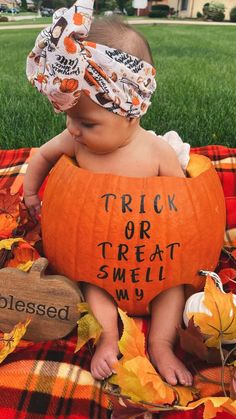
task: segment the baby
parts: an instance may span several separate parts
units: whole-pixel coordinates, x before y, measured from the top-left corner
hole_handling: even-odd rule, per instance
[[[131,27],[117,20],[99,20],[91,22],[91,13],[83,0],[83,7],[78,6],[78,1],[64,16],[59,17],[51,30],[42,33],[28,59],[27,75],[31,82],[42,92],[47,95],[56,110],[65,111],[67,126],[65,130],[42,146],[30,161],[24,183],[24,197],[25,203],[33,215],[40,212],[39,188],[52,167],[63,154],[74,157],[81,168],[100,173],[108,173],[133,177],[168,176],[185,177],[175,152],[162,138],[144,130],[140,125],[140,117],[148,108],[151,96],[155,89],[155,74],[150,49],[146,40]],[[176,328],[181,322],[185,300],[183,286],[177,286],[162,293],[153,300],[150,307],[151,321],[148,339],[148,352],[152,363],[168,383],[172,385],[179,383],[188,386],[192,384],[192,375],[175,355],[173,349],[176,336]],[[103,328],[102,334],[91,362],[91,373],[95,379],[104,379],[113,373],[118,354],[118,316],[117,307],[111,296],[101,289],[91,284],[81,283],[86,300]],[[76,32],[72,22],[79,22],[80,26]],[[63,74],[68,74],[68,70],[71,78],[63,79]],[[85,32],[89,35],[84,42]],[[59,39],[54,37],[58,33]]]

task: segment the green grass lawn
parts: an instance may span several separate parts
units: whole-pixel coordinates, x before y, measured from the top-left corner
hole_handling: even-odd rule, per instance
[[[52,20],[50,17],[39,17],[41,18],[35,17],[33,15],[32,19],[24,19],[24,16],[21,20],[10,20],[7,22],[0,22],[0,27],[16,25],[16,26],[21,25],[40,24],[50,24]],[[14,17],[12,18],[14,19]]]
[[[167,25],[153,26],[140,26],[139,29],[149,38],[157,68],[157,76],[158,88],[151,107],[148,113],[143,119],[143,126],[162,134],[169,130],[176,130],[184,140],[190,142],[191,146],[211,144],[223,144],[236,147],[236,28],[224,26],[199,26]],[[0,90],[1,94],[0,109],[1,114],[0,123],[1,148],[16,148],[26,146],[38,146],[62,130],[65,123],[65,116],[55,114],[47,100],[29,85],[25,76],[25,61],[27,54],[30,50],[39,31],[35,29],[0,31]]]

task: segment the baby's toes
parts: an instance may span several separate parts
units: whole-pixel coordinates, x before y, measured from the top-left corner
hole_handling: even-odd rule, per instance
[[[173,386],[177,384],[177,380],[175,372],[172,368],[167,368],[164,374],[164,377],[168,384],[173,385]]]
[[[186,373],[186,384],[184,385],[189,386],[191,386],[193,382],[193,378],[191,373],[188,371]]]
[[[185,386],[190,386],[192,383],[192,377],[191,373],[187,370],[176,370],[176,374],[178,378],[179,383]]]
[[[110,374],[115,373],[116,373],[116,372],[115,368],[118,361],[117,357],[113,355],[111,355],[111,356],[106,359],[108,360],[106,360],[108,365],[110,369]]]

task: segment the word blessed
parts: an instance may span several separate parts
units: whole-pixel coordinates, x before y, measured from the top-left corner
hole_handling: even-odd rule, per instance
[[[16,299],[13,295],[4,296],[0,294],[0,309],[6,309],[20,312],[24,312],[28,314],[35,314],[39,316],[45,316],[49,318],[54,318],[58,317],[59,320],[69,320],[69,306],[65,306],[59,309],[53,306],[48,306],[45,304],[38,304],[33,302],[29,302],[25,303],[24,301]]]

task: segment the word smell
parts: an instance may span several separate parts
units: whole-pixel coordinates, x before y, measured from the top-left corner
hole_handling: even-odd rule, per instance
[[[35,314],[39,316],[44,316],[50,318],[56,318],[56,317],[60,320],[69,321],[69,306],[67,305],[59,308],[52,305],[48,306],[44,304],[32,302],[25,302],[21,300],[16,299],[13,295],[4,296],[0,294],[0,310],[4,309],[27,313],[28,314]]]

